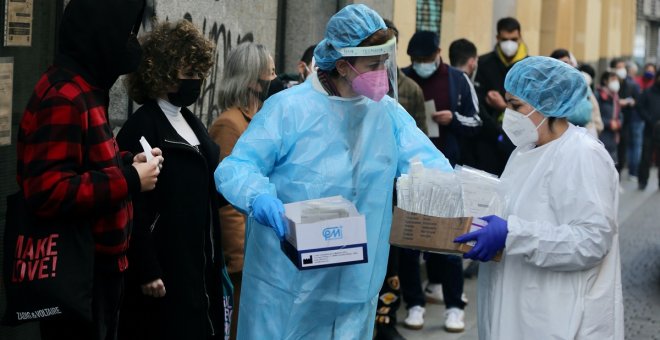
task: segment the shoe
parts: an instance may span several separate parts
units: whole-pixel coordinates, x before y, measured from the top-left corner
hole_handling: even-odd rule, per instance
[[[464,311],[461,309],[453,307],[455,308],[450,308],[445,311],[445,328],[447,332],[455,333],[459,333],[464,331],[465,327],[464,320]]]
[[[425,288],[424,290],[425,298],[426,302],[431,303],[438,304],[442,304],[444,303],[444,299],[443,295],[442,286],[441,284],[428,283]]]
[[[378,324],[376,327],[376,335],[374,340],[406,340],[398,331],[393,324],[389,323],[390,324]]]
[[[638,190],[642,191],[646,191],[645,190],[647,186],[647,183],[645,183],[639,182],[638,185]]]
[[[635,183],[638,182],[638,177],[636,176],[631,176],[633,175],[629,176],[628,180]]]
[[[423,328],[424,322],[423,318],[425,313],[425,308],[420,306],[414,306],[408,309],[408,314],[404,322],[404,326],[409,329],[418,330]]]

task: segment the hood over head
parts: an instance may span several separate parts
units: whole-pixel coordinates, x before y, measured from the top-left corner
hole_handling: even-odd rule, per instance
[[[141,60],[141,49],[136,36],[142,21],[145,4],[145,0],[71,0],[66,8],[61,22],[59,36],[59,53],[55,63],[62,66],[76,67],[90,83],[101,88],[109,89],[120,75],[135,72]]]

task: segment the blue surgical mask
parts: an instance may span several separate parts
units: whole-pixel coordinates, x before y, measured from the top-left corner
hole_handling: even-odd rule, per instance
[[[426,63],[422,63],[414,62],[412,66],[414,70],[420,77],[425,79],[430,77],[437,69],[439,65],[435,62]]]

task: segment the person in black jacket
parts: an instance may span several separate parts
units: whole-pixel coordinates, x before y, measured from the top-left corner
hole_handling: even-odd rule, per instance
[[[645,122],[643,141],[642,155],[639,170],[639,180],[638,185],[640,190],[644,190],[647,185],[649,177],[649,172],[654,152],[655,152],[656,165],[660,168],[660,76],[660,71],[655,73],[655,83],[642,94],[638,112]],[[659,172],[659,180],[660,178],[660,170]]]
[[[502,131],[501,126],[502,119],[506,106],[504,99],[504,80],[509,70],[517,62],[527,57],[527,47],[522,38],[520,24],[514,17],[501,18],[497,23],[497,43],[492,51],[479,57],[478,69],[474,84],[479,101],[483,104],[487,114],[492,118],[488,120],[484,119],[484,127],[476,138],[481,141],[480,146],[483,149],[479,151],[480,158],[477,162],[477,168],[497,175],[501,174],[514,146]]]
[[[126,281],[126,298],[121,311],[119,339],[223,339],[228,330],[231,313],[231,287],[227,279],[220,243],[218,210],[220,198],[214,188],[213,173],[219,162],[219,148],[208,135],[200,120],[186,107],[198,100],[202,83],[213,64],[213,46],[192,23],[184,20],[175,23],[162,23],[145,37],[143,60],[137,72],[129,76],[127,84],[132,99],[143,105],[126,121],[117,137],[120,149],[136,152],[143,149],[139,141],[143,136],[152,147],[158,147],[167,155],[155,191],[135,197],[135,224],[128,255],[131,262]]]
[[[618,146],[618,159],[617,168],[620,173],[623,168],[628,168],[629,179],[633,181],[637,181],[638,169],[641,157],[643,139],[644,123],[642,118],[639,114],[637,105],[641,92],[640,87],[633,78],[636,74],[636,64],[632,63],[628,64],[624,59],[613,59],[609,66],[619,79],[620,89],[618,93],[623,123],[620,133],[620,140]]]

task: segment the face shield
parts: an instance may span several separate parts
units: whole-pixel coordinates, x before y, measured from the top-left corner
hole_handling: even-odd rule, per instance
[[[364,58],[363,60],[369,68],[369,71],[374,70],[380,70],[382,64],[387,74],[387,84],[388,88],[386,94],[398,101],[397,76],[396,49],[396,38],[392,38],[386,43],[381,45],[360,47],[350,47],[335,49],[344,57],[374,57],[372,58]],[[360,74],[364,74],[368,72],[363,72]]]

